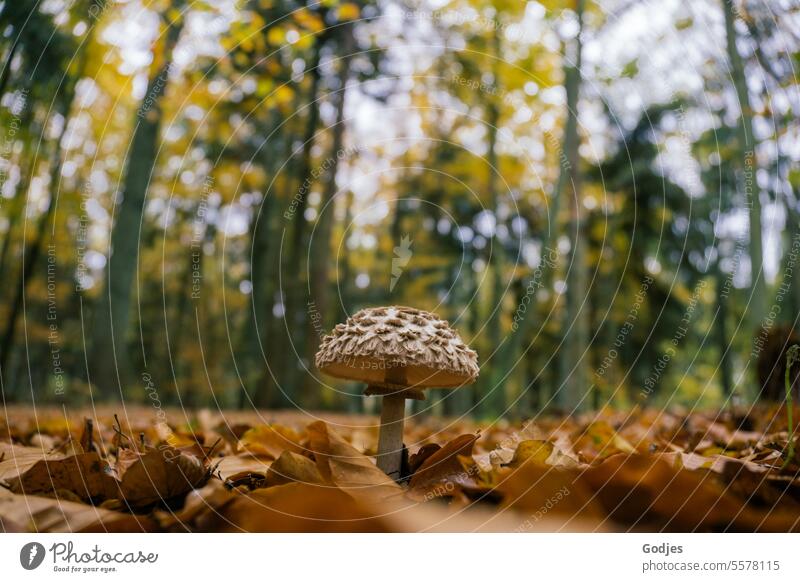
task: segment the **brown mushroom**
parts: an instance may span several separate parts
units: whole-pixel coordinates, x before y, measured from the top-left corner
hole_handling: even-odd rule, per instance
[[[378,395],[383,397],[377,461],[377,466],[394,479],[399,479],[403,445],[402,440],[406,398],[425,400],[423,390],[427,388],[457,388],[474,382],[478,376],[477,353],[466,346],[459,336],[446,321],[432,313],[408,307],[393,306],[364,309],[356,313],[343,324],[338,324],[329,335],[324,337],[316,357],[316,365],[321,372],[338,378],[362,381],[368,384],[365,395]]]

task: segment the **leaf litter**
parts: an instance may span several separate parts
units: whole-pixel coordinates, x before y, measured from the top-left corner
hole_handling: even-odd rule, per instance
[[[124,425],[115,414],[98,411],[90,417],[65,418],[63,412],[38,413],[36,423],[24,409],[8,409],[0,436],[0,530],[10,532],[118,531],[325,532],[454,531],[702,531],[777,532],[800,531],[800,461],[791,454],[786,408],[772,405],[717,414],[678,411],[636,410],[631,413],[602,412],[577,418],[545,417],[517,425],[507,422],[479,425],[471,421],[427,418],[409,422],[403,439],[409,452],[402,480],[397,484],[375,466],[375,418],[337,415],[321,420],[297,413],[279,413],[265,422],[255,414],[199,412],[183,423],[156,422],[146,409],[126,409]]]

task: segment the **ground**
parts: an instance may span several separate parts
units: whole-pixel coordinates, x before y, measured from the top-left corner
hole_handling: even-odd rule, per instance
[[[377,417],[326,413],[185,411],[144,406],[75,409],[7,407],[0,423],[0,523],[4,531],[717,531],[795,531],[800,529],[800,464],[789,456],[786,407],[762,405],[751,409],[715,411],[649,410],[592,413],[578,418],[543,416],[523,422],[478,423],[470,420],[427,417],[407,419],[404,441],[408,450],[399,484],[388,478],[374,465]]]

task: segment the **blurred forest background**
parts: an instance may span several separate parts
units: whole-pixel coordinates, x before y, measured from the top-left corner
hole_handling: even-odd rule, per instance
[[[800,5],[786,0],[617,1],[403,0],[4,0],[0,2],[0,282],[0,371],[4,403],[148,402],[184,406],[332,409],[356,412],[372,406],[359,386],[320,377],[312,362],[321,335],[361,307],[402,303],[434,311],[450,321],[479,355],[482,376],[473,388],[437,393],[417,405],[428,414],[518,417],[542,410],[573,412],[608,406],[717,406],[781,395],[781,359],[800,317],[800,98],[794,68],[800,65]]]

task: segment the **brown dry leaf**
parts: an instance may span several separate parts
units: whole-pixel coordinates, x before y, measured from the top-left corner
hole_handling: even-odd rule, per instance
[[[239,442],[240,449],[256,456],[263,456],[273,460],[278,458],[282,452],[287,450],[298,453],[304,453],[301,443],[302,437],[292,429],[278,425],[260,425],[247,430],[242,436]]]
[[[212,512],[231,500],[231,489],[218,479],[210,479],[207,484],[200,488],[190,491],[185,498],[183,506],[177,511],[167,511],[157,507],[152,514],[153,519],[158,523],[160,530],[170,532],[191,531],[191,525],[198,516],[206,512]]]
[[[617,453],[635,453],[636,449],[631,444],[618,434],[616,430],[607,422],[603,421],[596,421],[589,424],[578,438],[574,445],[574,450],[590,462],[595,460],[602,459]]]
[[[155,531],[155,523],[148,517],[125,514],[63,500],[44,497],[19,495],[0,489],[0,531],[7,532],[100,532],[106,531],[125,532]]]
[[[672,466],[676,468],[683,468],[689,470],[709,470],[717,473],[722,474],[729,463],[734,463],[738,465],[745,465],[750,470],[756,472],[763,472],[768,469],[764,466],[745,459],[739,459],[721,455],[702,455],[695,453],[671,452],[669,453],[662,453],[655,456],[666,461]]]
[[[41,460],[55,460],[62,459],[63,455],[56,453],[50,453],[39,447],[27,447],[4,443],[0,443],[0,482],[4,482],[19,476]]]
[[[75,455],[62,459],[40,460],[19,476],[8,480],[9,489],[14,493],[32,495],[52,495],[58,493],[70,492],[82,500],[88,502],[108,499],[117,497],[117,483],[107,463],[93,452]]]
[[[517,528],[519,519],[511,515],[498,515],[490,510],[477,508],[466,511],[453,511],[431,504],[407,506],[396,512],[394,504],[382,504],[378,507],[360,503],[334,488],[295,483],[261,490],[246,495],[225,490],[218,481],[212,481],[204,488],[190,493],[183,509],[175,515],[157,511],[156,517],[164,531],[205,531],[318,532],[445,532],[486,531],[509,532]]]
[[[722,423],[718,422],[705,422],[703,418],[698,418],[696,424],[702,426],[703,435],[703,439],[709,439],[722,448],[728,450],[739,450],[756,444],[762,437],[761,433],[729,428]]]
[[[323,484],[323,479],[315,462],[305,456],[289,451],[285,451],[270,467],[266,475],[266,486],[272,486],[281,485],[292,482],[298,482],[312,484]]]
[[[318,470],[325,481],[336,485],[349,495],[355,498],[377,500],[395,497],[402,494],[402,488],[376,467],[371,459],[358,451],[321,421],[317,421],[307,427],[311,449],[313,450]]]
[[[409,469],[412,474],[417,471],[424,461],[430,456],[441,449],[441,445],[434,443],[429,443],[422,446],[413,454],[409,458]]]
[[[378,516],[379,512],[360,502],[336,487],[301,483],[291,483],[257,490],[247,494],[235,492],[217,492],[197,511],[184,524],[194,531],[219,532],[380,532],[390,531]]]
[[[495,478],[498,484],[495,490],[501,494],[503,507],[514,509],[519,516],[519,531],[536,531],[542,522],[558,523],[566,531],[601,531],[607,527],[604,523],[605,511],[593,500],[591,491],[583,484],[575,481],[575,472],[528,461],[517,468],[503,468],[497,471]]]
[[[193,489],[200,487],[208,480],[210,473],[203,461],[193,456],[184,454],[166,444],[144,453],[123,449],[120,453],[116,468],[120,482],[120,492],[123,499],[133,507],[143,507],[184,495]]]
[[[761,510],[747,506],[746,501],[724,487],[708,472],[673,468],[664,461],[639,455],[620,455],[608,459],[600,465],[586,469],[577,479],[596,492],[597,498],[614,520],[627,526],[662,531],[793,531],[800,527],[800,515],[782,511]]]
[[[226,456],[214,462],[216,471],[222,481],[226,481],[235,475],[240,474],[245,472],[265,475],[271,463],[260,458],[245,454],[243,455]]]
[[[231,444],[234,448],[238,447],[238,444],[241,438],[246,432],[252,428],[251,424],[241,423],[229,423],[224,421],[217,424],[214,428],[214,432],[222,437],[227,443]]]
[[[760,466],[750,462],[743,462],[737,459],[726,459],[727,462],[722,461],[721,479],[726,485],[726,489],[751,503],[755,501],[757,505],[768,507],[780,507],[780,512],[790,512],[796,515],[800,514],[800,503],[792,497],[792,493],[797,493],[796,488],[800,483],[796,483],[793,491],[792,482],[783,483],[770,479],[770,473]]]
[[[473,465],[465,469],[463,464],[459,457],[471,457],[474,445],[480,435],[474,434],[464,434],[451,441],[428,457],[413,475],[409,483],[409,495],[413,498],[420,500],[426,500],[452,495],[457,487],[477,488],[479,485],[475,479],[478,465]]]

